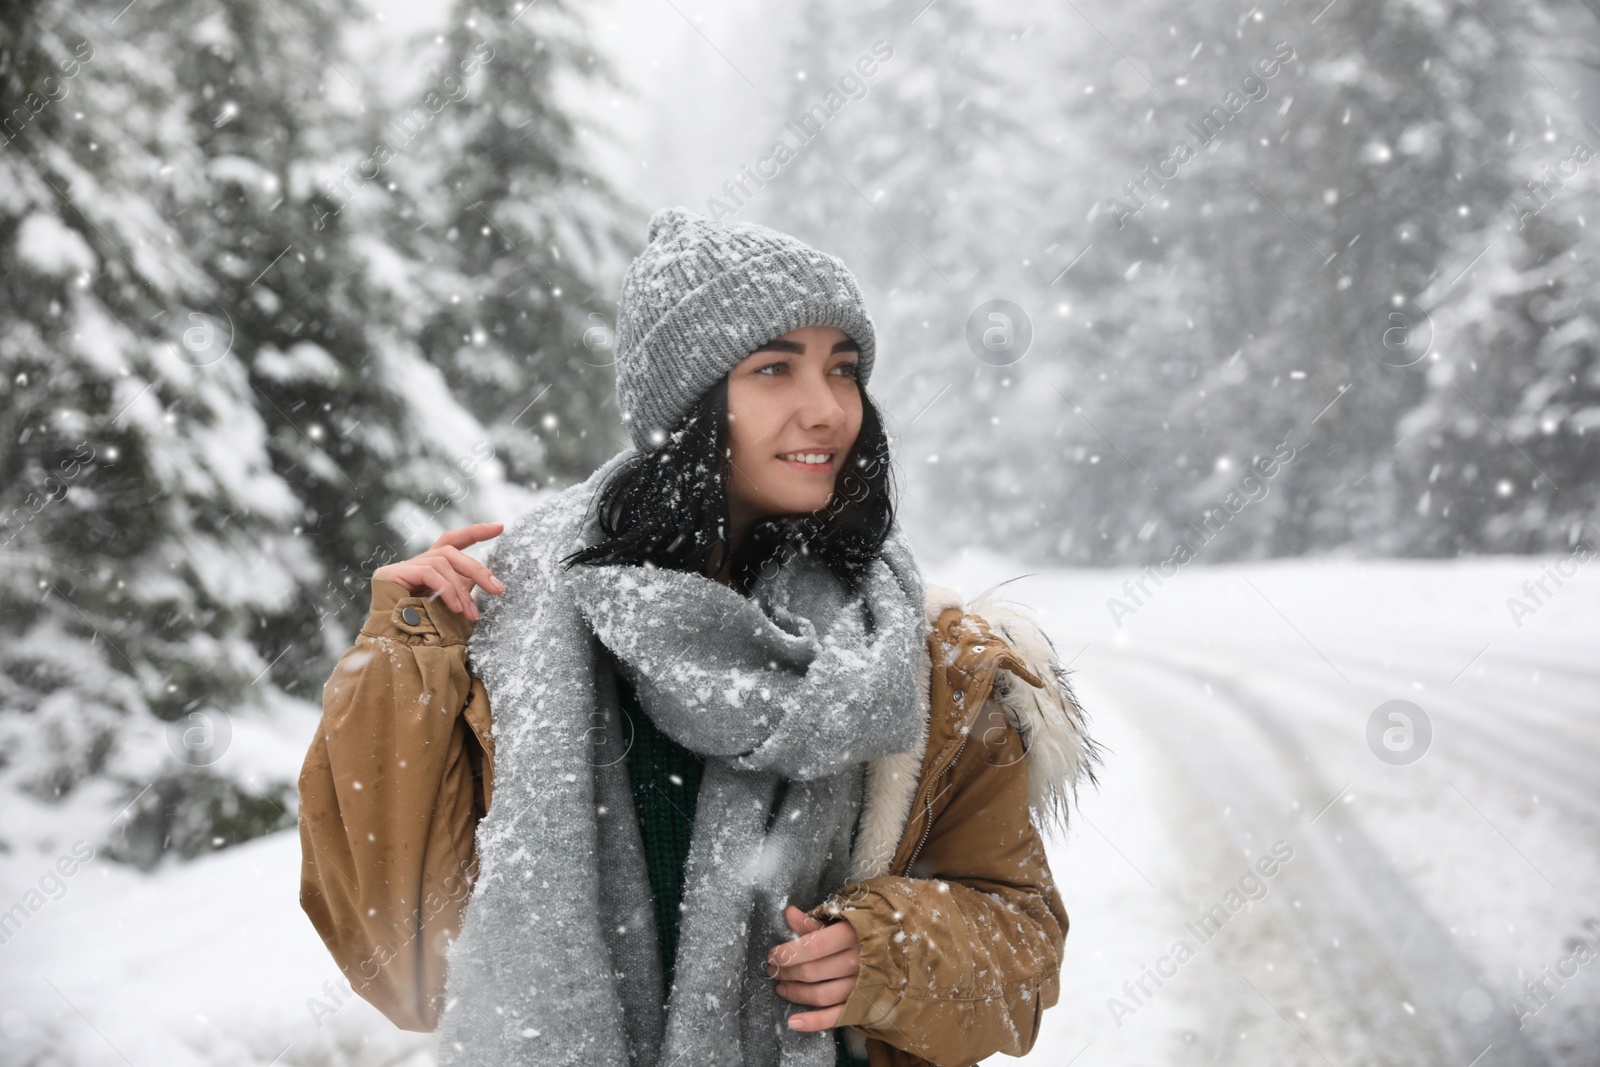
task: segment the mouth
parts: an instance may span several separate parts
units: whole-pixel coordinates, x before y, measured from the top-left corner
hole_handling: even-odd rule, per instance
[[[810,450],[805,451],[777,454],[777,458],[792,468],[809,473],[832,473],[835,465],[836,453],[830,450]]]

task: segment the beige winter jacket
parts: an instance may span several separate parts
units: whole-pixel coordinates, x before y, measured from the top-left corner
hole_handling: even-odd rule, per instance
[[[870,762],[850,884],[809,910],[815,918],[851,922],[860,940],[860,973],[840,1021],[875,1067],[966,1066],[996,1052],[1024,1055],[1036,1041],[1043,1011],[1056,1003],[1068,917],[1051,875],[1037,826],[1092,770],[1093,744],[1049,642],[1025,617],[994,604],[980,614],[949,591],[930,586],[927,609],[931,629],[922,665],[926,733],[914,750]],[[466,644],[474,625],[436,600],[374,578],[370,616],[323,690],[324,712],[299,778],[303,908],[356,991],[404,1030],[433,1031],[443,1006],[446,946],[458,933],[476,875],[475,828],[493,801],[494,741],[486,689],[466,667]]]

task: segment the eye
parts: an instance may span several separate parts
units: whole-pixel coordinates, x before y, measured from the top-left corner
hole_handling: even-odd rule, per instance
[[[787,365],[786,361],[779,360],[762,366],[756,369],[753,374],[764,374],[765,372],[774,368],[782,369],[786,369]]]
[[[844,376],[853,378],[859,376],[859,361],[848,361],[837,366],[834,370],[845,370],[846,374]]]

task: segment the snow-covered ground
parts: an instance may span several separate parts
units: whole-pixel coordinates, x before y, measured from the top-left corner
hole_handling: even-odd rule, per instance
[[[1031,1064],[1575,1065],[1600,1064],[1600,579],[1574,560],[1530,596],[1523,585],[1555,572],[1560,557],[1438,562],[1290,561],[1184,570],[1130,597],[1127,572],[1060,571],[1023,578],[1005,588],[1011,598],[1036,606],[1074,674],[1098,736],[1112,750],[1099,792],[1085,797],[1079,826],[1051,855],[1071,920],[1060,1003],[1047,1013]],[[1368,723],[1381,704],[1408,700],[1430,721],[1433,735],[1421,758],[1403,766],[1378,757]],[[1022,572],[1003,561],[972,558],[945,568],[949,581],[972,592]],[[1251,871],[1276,846],[1289,860]],[[1111,598],[1134,610],[1113,622]]]
[[[1056,571],[1019,578],[1005,592],[1036,610],[1067,661],[1107,756],[1100,789],[1086,793],[1070,840],[1053,842],[1052,863],[1072,920],[1058,1005],[1047,1011],[1032,1065],[1584,1065],[1600,1060],[1600,582],[1585,564],[1534,600],[1523,587],[1554,571],[1557,557],[1441,562],[1303,561],[1186,569],[1134,596],[1123,590],[1133,571]],[[0,1062],[34,1065],[430,1064],[432,1037],[401,1032],[348,990],[297,903],[298,837],[287,832],[146,877],[95,858],[49,877],[69,851],[0,857],[4,908],[36,889],[44,902],[0,949]],[[1433,732],[1422,758],[1404,764],[1368,731],[1377,708],[1398,699],[1420,708]],[[930,570],[930,578],[972,594],[1024,568],[975,554]],[[1534,610],[1517,620],[1507,606],[1514,596]],[[1113,619],[1109,597],[1133,611]]]

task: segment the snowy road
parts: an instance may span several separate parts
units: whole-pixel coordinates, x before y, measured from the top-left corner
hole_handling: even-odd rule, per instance
[[[1079,828],[1051,851],[1072,919],[1061,1002],[1048,1013],[1030,1064],[1224,1063],[1234,1065],[1339,1064],[1580,1065],[1600,1064],[1600,963],[1584,946],[1600,947],[1600,662],[1594,584],[1569,586],[1520,631],[1503,604],[1536,563],[1499,561],[1472,566],[1342,565],[1320,577],[1306,564],[1226,568],[1179,577],[1119,630],[1110,625],[1104,599],[1116,592],[1109,575],[1033,577],[1007,588],[1016,599],[1053,606],[1047,620],[1111,755],[1100,795],[1086,798]],[[1401,698],[1421,707],[1434,731],[1424,756],[1407,766],[1384,762],[1368,741],[1367,720],[1380,705]],[[1011,575],[992,566],[959,571],[968,588]],[[1293,855],[1267,878],[1251,868],[1275,846]],[[1547,989],[1535,999],[1522,984],[1543,977]]]
[[[1183,570],[1116,627],[1107,608],[1129,571],[1062,571],[1022,578],[1005,590],[1036,610],[1066,659],[1107,757],[1100,790],[1087,792],[1069,840],[1052,842],[1052,863],[1072,920],[1059,1003],[1048,1011],[1030,1065],[1102,1067],[1220,1064],[1236,1067],[1419,1065],[1592,1067],[1600,1061],[1600,958],[1579,952],[1600,941],[1600,579],[1581,572],[1517,628],[1505,604],[1544,563],[1522,558],[1431,564],[1289,562]],[[96,858],[0,949],[0,1064],[142,1067],[430,1064],[432,1036],[400,1032],[348,991],[297,904],[298,838],[281,833],[148,878]],[[1411,700],[1432,723],[1425,755],[1408,766],[1384,761],[1368,739],[1368,720],[1382,703]],[[970,559],[929,575],[970,594],[1025,570],[1001,560]],[[0,857],[0,889],[15,900],[54,857]],[[281,744],[297,760],[308,738]],[[1523,982],[1542,980],[1546,991],[1532,997]]]

